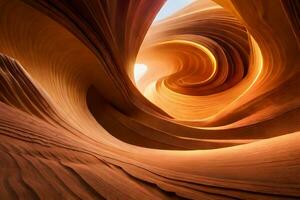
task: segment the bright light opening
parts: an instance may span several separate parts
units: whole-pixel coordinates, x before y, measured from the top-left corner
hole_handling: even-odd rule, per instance
[[[166,2],[158,13],[155,19],[154,18],[154,22],[157,22],[162,20],[170,16],[176,12],[182,9],[193,2],[195,0],[167,0]]]
[[[137,83],[145,74],[148,68],[147,65],[143,64],[135,64],[134,69],[134,75],[135,83]]]

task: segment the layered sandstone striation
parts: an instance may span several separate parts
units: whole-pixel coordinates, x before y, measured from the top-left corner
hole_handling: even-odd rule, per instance
[[[0,199],[219,199],[300,199],[300,44],[300,0],[206,0],[196,1],[162,21],[152,23],[164,0],[92,0],[88,1],[46,0],[0,0]],[[143,63],[148,68],[139,80],[134,79],[134,63]]]

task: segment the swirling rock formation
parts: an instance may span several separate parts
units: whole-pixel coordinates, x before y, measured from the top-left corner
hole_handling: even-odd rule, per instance
[[[0,0],[0,188],[0,199],[205,199],[300,199],[300,193],[300,70],[300,0],[210,0],[197,1],[166,19],[152,24],[153,19],[163,4],[164,0],[78,0],[74,1],[60,0]],[[139,80],[134,79],[134,63],[143,63],[149,68]]]

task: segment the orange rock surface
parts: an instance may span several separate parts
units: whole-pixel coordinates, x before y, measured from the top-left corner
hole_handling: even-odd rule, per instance
[[[162,21],[151,23],[164,3],[164,0],[0,0],[0,199],[199,199],[300,199],[300,0],[198,0]],[[139,79],[134,78],[135,63],[140,63],[148,67]]]

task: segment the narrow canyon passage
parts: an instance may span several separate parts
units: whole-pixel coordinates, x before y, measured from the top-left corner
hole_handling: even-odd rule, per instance
[[[69,1],[65,0],[0,0],[0,199],[149,199],[300,199],[300,0],[83,0]]]

